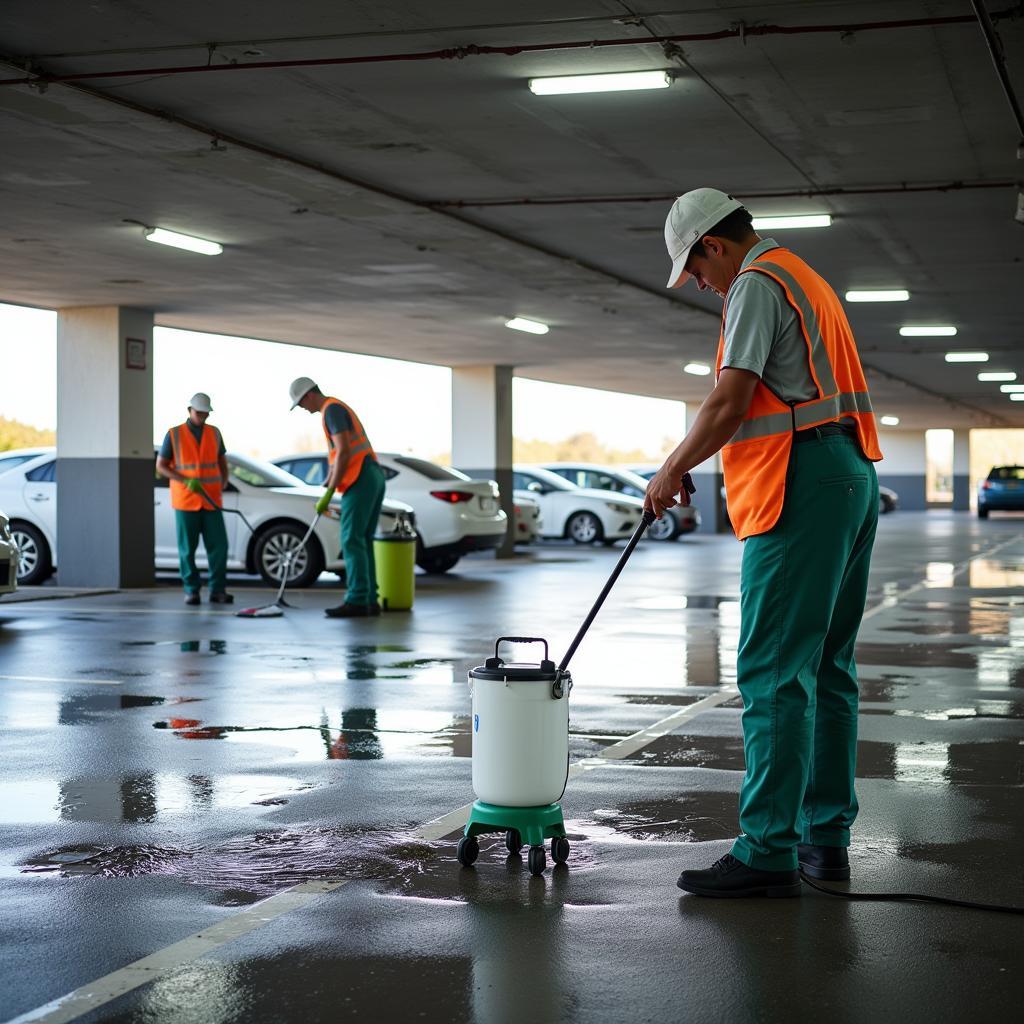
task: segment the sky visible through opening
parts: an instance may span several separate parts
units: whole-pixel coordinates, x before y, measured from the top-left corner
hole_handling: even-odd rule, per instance
[[[324,447],[319,419],[299,410],[289,413],[287,387],[295,376],[306,375],[355,408],[375,446],[382,451],[403,451],[431,458],[451,452],[451,372],[448,368],[307,347],[157,327],[154,333],[154,439],[159,442],[168,426],[183,421],[188,398],[199,389],[210,393],[215,413],[210,420],[220,426],[230,449],[264,458]],[[602,444],[615,449],[660,453],[667,438],[681,439],[685,422],[684,403],[515,378],[513,388],[515,437],[526,440],[560,441],[579,433],[593,433]],[[0,415],[43,429],[56,428],[56,312],[0,304],[0,355],[7,370],[0,379]]]

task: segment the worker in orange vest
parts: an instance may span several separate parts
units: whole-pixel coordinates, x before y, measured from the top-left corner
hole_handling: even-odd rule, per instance
[[[291,409],[300,407],[312,414],[321,414],[323,430],[328,448],[329,470],[324,493],[315,506],[319,513],[325,513],[336,492],[341,494],[341,545],[346,573],[346,596],[342,605],[326,609],[326,616],[334,618],[367,617],[381,615],[373,543],[385,491],[385,477],[361,422],[353,410],[339,399],[324,395],[314,381],[307,377],[299,377],[290,384]]]
[[[798,896],[800,871],[822,879],[849,879],[847,849],[858,806],[854,790],[858,700],[854,645],[865,606],[870,558],[878,518],[878,485],[873,463],[881,459],[875,420],[854,337],[840,301],[830,286],[801,257],[754,232],[751,216],[739,201],[715,189],[699,188],[676,199],[666,220],[665,237],[673,264],[668,288],[680,287],[692,276],[700,290],[710,289],[724,299],[714,387],[688,433],[649,484],[644,505],[658,515],[689,496],[680,484],[684,474],[721,451],[729,517],[744,547],[741,574],[741,621],[737,663],[746,765],[739,803],[740,833],[731,851],[706,870],[683,870],[678,887],[703,896]]]
[[[212,409],[209,394],[197,393],[190,398],[187,421],[167,431],[157,459],[157,473],[170,480],[171,502],[175,511],[176,531],[180,570],[185,592],[185,603],[191,606],[200,605],[201,577],[194,561],[200,537],[206,549],[209,571],[210,603],[231,604],[234,597],[225,591],[228,554],[228,539],[221,509],[222,487],[227,485],[229,473],[223,440],[219,429],[206,423]]]

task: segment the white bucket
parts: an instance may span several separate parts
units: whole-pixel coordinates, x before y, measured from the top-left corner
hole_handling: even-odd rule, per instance
[[[567,674],[559,680],[553,664],[547,661],[538,664],[504,663],[495,658],[468,673],[472,697],[472,782],[477,798],[485,803],[513,807],[541,806],[559,801],[565,789],[568,769],[568,697],[572,682]]]

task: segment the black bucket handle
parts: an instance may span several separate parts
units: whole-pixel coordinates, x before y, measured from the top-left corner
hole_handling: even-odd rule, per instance
[[[530,643],[539,643],[543,644],[544,650],[544,662],[549,661],[548,643],[546,639],[537,637],[509,636],[502,636],[495,641],[494,660],[499,661],[498,651],[499,647],[502,642],[527,644]]]

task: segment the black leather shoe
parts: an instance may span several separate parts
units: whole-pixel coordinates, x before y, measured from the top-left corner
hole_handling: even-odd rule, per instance
[[[216,604],[230,604],[234,603],[234,596],[225,592],[214,592],[209,595],[209,602]]]
[[[368,605],[344,603],[336,607],[324,609],[327,617],[336,618],[359,617],[370,617],[373,613],[371,610],[372,606]]]
[[[194,606],[200,605],[201,601],[199,592],[186,592],[184,599],[185,605]]]
[[[730,854],[726,854],[708,869],[683,871],[677,882],[678,887],[693,894],[711,897],[734,898],[758,896],[775,897],[798,897],[802,891],[798,871],[764,871],[750,868]]]
[[[797,850],[800,871],[815,879],[824,880],[848,880],[851,876],[847,849],[843,847],[820,846],[799,844]]]

